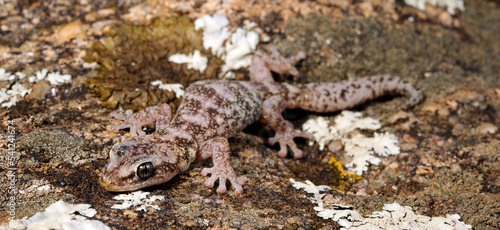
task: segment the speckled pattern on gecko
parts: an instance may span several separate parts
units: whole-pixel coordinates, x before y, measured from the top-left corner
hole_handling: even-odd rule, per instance
[[[295,158],[300,158],[304,155],[294,142],[294,137],[311,138],[311,134],[295,130],[291,123],[282,117],[282,111],[297,108],[314,112],[332,112],[350,108],[383,95],[401,94],[410,97],[403,109],[412,107],[423,99],[422,93],[411,84],[397,76],[382,75],[335,83],[313,83],[302,85],[293,85],[285,83],[278,83],[268,78],[251,81],[199,81],[187,87],[182,103],[173,119],[168,105],[153,106],[135,114],[128,113],[120,118],[126,121],[113,129],[131,127],[133,137],[112,147],[109,163],[101,175],[101,184],[109,191],[129,191],[167,182],[176,175],[186,170],[192,162],[213,157],[213,167],[203,169],[201,175],[212,175],[204,184],[212,188],[216,180],[219,180],[218,193],[223,194],[227,191],[226,180],[230,181],[237,194],[243,194],[242,185],[246,182],[243,178],[237,177],[229,162],[230,150],[227,139],[253,122],[260,121],[268,124],[277,134],[268,140],[271,145],[279,143],[280,149],[278,153],[279,157],[286,157],[288,147]],[[156,131],[149,136],[137,131],[141,126],[156,120]],[[271,62],[269,69],[274,70]]]

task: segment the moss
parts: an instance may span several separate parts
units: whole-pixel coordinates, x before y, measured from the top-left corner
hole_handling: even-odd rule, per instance
[[[101,66],[98,71],[98,76],[91,78],[87,81],[87,86],[97,94],[103,106],[113,109],[120,105],[125,109],[139,110],[156,104],[172,102],[175,98],[175,94],[150,85],[151,81],[160,80],[165,83],[180,83],[186,86],[197,80],[216,78],[221,63],[220,59],[215,58],[208,52],[203,50],[202,43],[202,31],[195,31],[193,22],[189,18],[182,16],[180,17],[172,17],[161,20],[157,19],[150,25],[146,27],[124,23],[111,30],[99,41],[94,43],[91,50],[87,52],[84,61],[89,62],[98,62]],[[177,53],[187,54],[199,49],[210,60],[207,68],[203,73],[187,68],[185,64],[181,65],[169,62],[168,57]]]

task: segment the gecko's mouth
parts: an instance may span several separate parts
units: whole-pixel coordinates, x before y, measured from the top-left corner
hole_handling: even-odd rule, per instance
[[[137,190],[146,186],[138,185],[131,185],[123,186],[115,185],[107,179],[105,177],[101,177],[99,181],[100,181],[101,186],[103,186],[106,190],[114,192],[118,192],[131,191]]]
[[[106,190],[111,191],[117,192],[122,191],[127,191],[122,189],[124,188],[121,188],[123,187],[113,185],[109,182],[103,177],[101,177],[99,181],[100,181],[101,186],[103,186]]]
[[[99,180],[100,183],[106,190],[114,192],[122,192],[139,190],[140,189],[154,185],[163,183],[162,181],[154,180],[142,181],[144,182],[138,183],[131,183],[127,185],[117,185],[109,180],[106,176],[101,176]]]

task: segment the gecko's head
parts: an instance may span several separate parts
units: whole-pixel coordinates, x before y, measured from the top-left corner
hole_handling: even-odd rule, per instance
[[[119,144],[114,145],[110,151],[110,157],[109,164],[103,170],[100,181],[101,185],[110,191],[131,191],[167,182],[169,180],[183,170],[183,159],[184,154],[176,144],[166,142],[158,143],[151,138],[148,138],[144,137],[133,137]]]

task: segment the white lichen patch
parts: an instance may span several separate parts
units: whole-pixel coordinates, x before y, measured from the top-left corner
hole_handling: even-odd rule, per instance
[[[32,90],[30,89],[26,89],[23,85],[18,82],[16,82],[11,88],[10,90],[7,90],[7,94],[13,95],[15,96],[19,96],[23,97],[28,94],[31,93]]]
[[[5,72],[7,71],[3,68],[0,68],[0,81],[3,81],[14,80],[15,78],[16,77],[9,72]]]
[[[346,154],[352,157],[352,162],[344,165],[359,176],[363,175],[363,172],[368,170],[369,164],[377,165],[381,162],[380,158],[379,158],[374,155],[382,156],[386,157],[392,155],[396,155],[400,153],[400,148],[397,146],[398,140],[396,136],[392,134],[387,133],[374,133],[374,137],[367,137],[361,134],[357,134],[351,138],[345,137],[341,140],[344,145],[344,149],[346,152]]]
[[[159,80],[151,82],[151,85],[156,86],[157,86],[161,89],[170,91],[171,92],[173,91],[176,95],[178,98],[183,96],[184,95],[184,91],[183,86],[184,85],[176,83],[174,84],[165,84],[163,83]]]
[[[63,189],[59,187],[54,187],[49,181],[42,179],[40,180],[33,180],[29,182],[31,183],[28,187],[22,188],[21,187],[18,191],[20,195],[28,197],[34,197],[47,194],[56,192],[57,193],[62,192]]]
[[[323,150],[326,144],[332,141],[337,140],[337,136],[330,133],[329,124],[331,123],[323,117],[318,117],[315,119],[311,119],[313,118],[308,119],[303,125],[302,129],[307,132],[311,133],[313,136],[313,140],[309,142],[309,145],[313,145],[315,142],[318,143],[320,151],[321,150]]]
[[[457,9],[461,11],[464,11],[465,9],[463,0],[405,0],[406,4],[414,7],[422,11],[426,10],[426,4],[429,4],[434,6],[446,8],[447,11],[452,15],[456,14],[455,10]]]
[[[22,79],[26,77],[25,73],[17,72],[14,74],[7,72],[4,68],[0,68],[0,81],[14,81],[14,84],[10,85],[10,87],[6,88],[0,88],[0,102],[2,107],[6,107],[10,108],[17,103],[19,97],[23,97],[28,94],[31,93],[31,89],[27,89],[24,85],[15,80]]]
[[[391,204],[384,204],[383,211],[378,211],[374,212],[362,221],[358,223],[354,223],[350,229],[377,229],[381,228],[390,229],[424,229],[447,230],[462,230],[471,229],[472,226],[460,221],[460,215],[456,214],[449,214],[444,217],[431,217],[417,214],[413,212],[411,207],[407,206],[402,206],[396,202]]]
[[[208,60],[208,58],[201,55],[200,51],[196,50],[195,51],[189,54],[190,55],[181,54],[177,54],[171,55],[168,59],[168,61],[179,64],[187,64],[187,68],[190,69],[194,69],[199,71],[202,72],[206,69]]]
[[[235,32],[231,33],[227,27],[229,21],[225,16],[218,14],[214,14],[213,16],[207,15],[204,16],[195,20],[195,30],[203,29],[203,45],[206,50],[210,49],[213,54],[222,59],[224,63],[221,68],[222,70],[220,76],[229,79],[233,79],[235,76],[231,70],[235,70],[248,67],[251,63],[251,59],[259,41],[259,37],[258,33],[242,28],[237,28]]]
[[[363,220],[363,217],[357,211],[353,210],[351,206],[347,206],[342,204],[338,204],[334,205],[330,208],[325,208],[324,202],[323,197],[324,199],[325,194],[320,194],[320,192],[326,191],[326,188],[330,189],[329,187],[324,185],[316,186],[312,182],[308,181],[305,183],[301,182],[297,182],[293,179],[288,180],[292,183],[292,186],[299,190],[304,189],[308,194],[313,194],[313,198],[308,198],[313,204],[317,204],[313,209],[318,212],[318,216],[322,217],[324,219],[331,219],[335,221],[342,227],[351,227],[353,222],[359,222]]]
[[[3,108],[4,107],[9,107],[9,108],[16,104],[16,101],[17,103],[19,97],[23,97],[28,94],[33,90],[29,89],[26,89],[23,85],[18,82],[16,82],[9,88],[11,89],[4,88],[0,89],[0,102]]]
[[[165,196],[157,196],[155,195],[148,198],[150,192],[137,191],[129,194],[123,194],[113,197],[114,200],[119,200],[123,201],[123,203],[114,205],[110,208],[117,209],[127,209],[130,207],[134,207],[139,206],[134,210],[138,211],[142,211],[147,212],[147,208],[149,207],[153,208],[157,210],[160,210],[159,206],[152,204],[156,201],[161,200],[165,200]]]
[[[43,80],[47,75],[48,74],[48,70],[44,69],[41,70],[36,72],[35,75],[29,77],[29,82],[33,83],[36,82]]]
[[[0,226],[0,229],[21,230],[31,229],[44,230],[64,230],[68,229],[91,230],[110,230],[111,228],[96,220],[88,220],[87,217],[92,217],[98,212],[94,209],[90,208],[90,204],[79,204],[75,205],[66,203],[62,200],[60,200],[52,204],[43,212],[39,212],[31,217],[24,217],[23,219],[13,220],[9,222],[6,226]]]
[[[360,177],[368,168],[369,164],[378,165],[381,160],[376,156],[386,156],[395,155],[400,153],[400,148],[397,146],[398,140],[395,135],[388,133],[374,133],[374,137],[367,137],[361,134],[357,134],[353,136],[347,134],[357,129],[377,130],[381,127],[380,122],[373,118],[363,118],[360,112],[344,111],[334,119],[335,125],[331,127],[327,120],[322,117],[314,119],[310,119],[304,123],[303,130],[313,134],[314,140],[309,143],[311,146],[315,142],[319,144],[321,150],[323,150],[325,145],[330,142],[336,140],[340,140],[344,147],[346,154],[352,157],[352,161],[345,166]]]
[[[229,20],[223,15],[219,14],[215,14],[212,16],[208,15],[204,15],[204,16],[195,20],[195,30],[203,29],[203,45],[206,50],[211,49],[211,53],[219,57],[223,55],[224,49],[223,45],[225,41],[229,38],[231,34],[226,26],[229,24]]]
[[[355,229],[359,230],[372,229],[424,229],[447,230],[467,230],[473,227],[460,221],[460,215],[456,214],[448,215],[445,217],[431,217],[417,214],[413,212],[411,207],[407,206],[402,206],[397,203],[385,204],[382,211],[373,212],[370,216],[364,217],[351,206],[340,204],[332,204],[325,199],[325,194],[319,193],[325,191],[328,186],[317,186],[308,180],[306,183],[300,182],[290,179],[292,186],[298,189],[304,189],[308,194],[313,194],[313,198],[308,198],[317,206],[313,208],[319,213],[316,214],[324,219],[331,219],[336,222],[344,229]],[[330,204],[325,208],[325,203]]]
[[[44,79],[50,82],[54,86],[60,85],[60,84],[71,80],[71,75],[67,74],[63,75],[58,72],[49,73],[48,70],[44,69],[36,72],[35,75],[29,77],[25,80],[26,76],[27,75],[21,72],[17,72],[13,74],[9,72],[2,68],[0,68],[0,81],[6,81],[13,82],[9,88],[0,88],[0,102],[2,107],[7,107],[9,108],[16,104],[19,98],[25,97],[26,95],[31,93],[32,90],[25,87],[25,85],[31,85],[31,83],[35,83]]]
[[[345,135],[352,131],[356,129],[371,130],[376,130],[381,128],[380,122],[376,119],[369,117],[363,118],[361,113],[359,112],[346,111],[342,111],[341,115],[334,118],[335,126],[330,127],[330,133],[338,135]]]
[[[71,75],[67,74],[61,74],[58,72],[52,72],[47,75],[46,80],[50,82],[52,84],[50,85],[56,86],[66,82],[70,80],[71,80]]]
[[[226,42],[225,47],[225,55],[221,57],[225,62],[225,64],[221,66],[222,71],[222,75],[230,79],[234,79],[235,75],[231,71],[250,66],[253,54],[259,41],[259,35],[255,32],[240,28],[237,28],[236,32],[232,34],[230,42]]]

